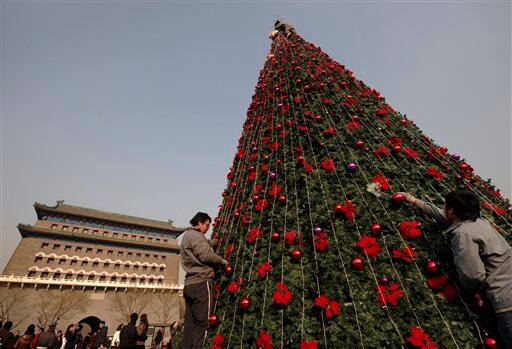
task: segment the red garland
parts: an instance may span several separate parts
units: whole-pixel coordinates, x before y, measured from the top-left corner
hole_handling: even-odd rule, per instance
[[[411,263],[415,257],[416,258],[418,256],[414,249],[408,246],[407,246],[401,250],[395,250],[397,249],[392,250],[392,255],[394,259],[399,259],[407,263]]]
[[[398,283],[394,283],[388,286],[386,285],[377,285],[376,288],[379,303],[383,306],[387,305],[388,303],[397,306],[398,302],[398,298],[404,296],[404,291],[400,290]]]
[[[249,230],[249,231],[246,239],[248,244],[253,244],[255,241],[263,232],[259,229],[255,227],[254,227]]]
[[[335,167],[335,165],[334,161],[330,159],[326,159],[321,162],[321,168],[328,172],[333,172]]]
[[[486,200],[485,199],[482,203],[483,206],[487,209],[492,210],[495,214],[500,216],[505,214],[506,212],[506,211],[497,205],[495,205],[490,202]]]
[[[211,344],[211,349],[222,349],[224,341],[224,337],[222,334],[218,333],[213,338]]]
[[[399,229],[401,233],[405,238],[409,239],[416,238],[420,236],[422,232],[419,229],[420,223],[415,221],[404,221],[399,225]]]
[[[308,341],[304,340],[302,341],[301,341],[299,349],[318,349],[318,343],[315,341]]]
[[[333,317],[341,315],[341,312],[339,308],[339,304],[337,301],[331,300],[327,297],[324,295],[319,295],[315,300],[315,307],[319,308],[324,311],[327,320],[331,320]]]
[[[389,190],[390,188],[389,182],[388,181],[381,173],[377,173],[372,179],[372,182],[375,183],[379,184],[381,190]]]
[[[414,326],[409,329],[410,336],[407,338],[407,342],[411,344],[415,347],[423,349],[436,349],[437,347],[435,343],[431,340],[429,336],[418,327]]]
[[[257,274],[259,278],[263,278],[265,277],[273,270],[269,263],[265,263],[265,264],[260,265],[257,270]]]
[[[284,283],[279,282],[275,283],[276,289],[273,295],[273,299],[276,304],[278,305],[282,305],[287,306],[293,297],[288,288]]]
[[[362,236],[357,245],[362,251],[375,260],[377,256],[381,249],[375,238],[376,237],[368,236]]]
[[[273,349],[273,347],[271,341],[271,337],[266,331],[262,330],[260,330],[259,334],[256,340],[256,345],[258,349]]]

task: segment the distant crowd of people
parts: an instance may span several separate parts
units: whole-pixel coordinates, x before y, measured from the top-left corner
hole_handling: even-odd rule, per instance
[[[83,324],[70,324],[63,333],[62,329],[56,331],[57,323],[50,324],[47,329],[33,324],[29,325],[25,332],[22,335],[19,330],[12,332],[13,325],[12,321],[0,322],[0,349],[118,349],[145,349],[148,337],[149,323],[147,314],[142,314],[139,319],[139,315],[135,313],[130,315],[130,321],[127,325],[119,324],[111,339],[108,336],[108,328],[102,320],[96,329],[88,332],[84,335]],[[151,349],[161,349],[165,344],[168,349],[178,348],[181,342],[181,324],[176,320],[170,327],[169,340],[164,344],[164,332],[160,328],[154,334],[151,343]]]

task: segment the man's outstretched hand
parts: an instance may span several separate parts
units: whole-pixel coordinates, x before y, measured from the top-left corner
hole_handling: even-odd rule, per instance
[[[419,200],[413,196],[409,193],[405,192],[401,192],[402,195],[404,195],[406,201],[410,203],[414,204]]]

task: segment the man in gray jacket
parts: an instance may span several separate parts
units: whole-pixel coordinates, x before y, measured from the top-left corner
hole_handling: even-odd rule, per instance
[[[211,218],[207,213],[198,212],[190,222],[192,228],[187,229],[184,233],[181,241],[180,254],[181,264],[185,272],[185,284],[183,292],[186,304],[182,346],[182,349],[197,349],[202,348],[207,334],[208,320],[212,306],[211,287],[211,281],[214,276],[214,267],[228,264],[228,262],[213,251],[212,247],[216,242],[212,240],[208,241],[204,235],[209,229]]]
[[[503,237],[492,227],[488,221],[480,218],[480,202],[473,192],[465,190],[450,192],[445,198],[445,204],[443,209],[418,199],[407,193],[403,193],[407,201],[423,210],[437,222],[449,234],[454,261],[458,274],[460,284],[471,292],[484,292],[487,299],[493,308],[497,319],[497,325],[500,338],[505,348],[512,348],[512,248]]]

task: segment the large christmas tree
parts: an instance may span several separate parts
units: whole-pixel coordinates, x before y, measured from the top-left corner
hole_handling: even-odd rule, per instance
[[[404,204],[399,192],[409,192],[417,197],[442,207],[444,195],[457,188],[467,188],[474,191],[482,201],[482,216],[487,219],[510,241],[510,221],[512,217],[509,204],[489,182],[481,179],[464,159],[435,144],[408,118],[393,109],[378,92],[356,79],[354,74],[296,33],[286,38],[281,32],[273,41],[249,108],[236,155],[227,177],[228,182],[214,227],[214,235],[221,241],[218,250],[231,264],[219,273],[214,289],[218,300],[210,318],[209,345],[215,348],[247,347],[276,348],[379,348],[422,347],[472,348],[484,345],[486,338],[495,336],[492,326],[483,321],[486,306],[478,294],[466,294],[458,287],[446,235],[426,216],[410,205]]]

